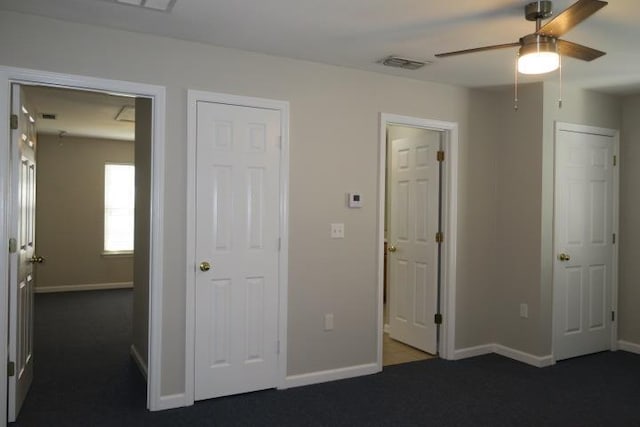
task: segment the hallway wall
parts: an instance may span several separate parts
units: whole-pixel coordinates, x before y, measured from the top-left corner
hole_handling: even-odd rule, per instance
[[[66,290],[87,285],[111,285],[132,286],[133,276],[133,255],[104,255],[104,167],[106,162],[121,163],[134,163],[134,141],[111,140],[77,137],[60,137],[48,134],[38,134],[36,200],[36,240],[37,252],[47,260],[36,267],[37,292]]]

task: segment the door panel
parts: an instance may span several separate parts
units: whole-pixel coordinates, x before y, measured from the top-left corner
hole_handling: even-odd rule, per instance
[[[391,130],[389,164],[389,200],[388,245],[396,250],[387,254],[389,266],[389,333],[392,338],[433,354],[437,353],[437,327],[434,322],[437,306],[438,244],[434,241],[439,228],[439,165],[436,154],[440,148],[441,132],[406,127],[402,136],[395,137],[396,132]]]
[[[204,260],[212,265],[209,271],[197,270],[196,289],[195,396],[197,400],[275,387],[277,381],[279,218],[279,149],[280,115],[279,111],[202,102],[198,102],[197,109],[196,255],[198,265]]]
[[[607,284],[606,278],[607,278],[606,266],[602,265],[592,265],[589,269],[589,289],[590,293],[589,298],[590,307],[589,314],[589,321],[588,326],[590,330],[602,329],[602,328],[606,327],[605,312],[606,308],[605,308]]]
[[[35,157],[36,141],[35,113],[28,103],[20,86],[12,84],[12,113],[18,117],[18,129],[11,131],[11,168],[12,216],[17,219],[12,225],[11,234],[17,238],[17,252],[10,255],[9,360],[15,363],[14,375],[9,377],[8,392],[8,419],[11,423],[16,419],[33,379],[33,290],[35,286],[35,273],[31,258],[35,256],[35,185],[36,161]]]
[[[613,164],[614,142],[612,137],[581,132],[562,130],[557,133],[556,150],[555,254],[554,271],[554,357],[558,360],[610,349],[611,329],[613,253]],[[561,259],[561,254],[567,255],[569,259]]]

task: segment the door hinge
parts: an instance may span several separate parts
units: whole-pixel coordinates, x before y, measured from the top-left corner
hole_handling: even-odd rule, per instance
[[[17,251],[17,239],[15,238],[10,238],[9,241],[9,253],[16,253]]]
[[[437,232],[435,238],[436,243],[442,243],[444,240],[444,236],[443,232]]]
[[[8,377],[13,377],[15,374],[15,362],[11,361],[9,361],[7,367],[7,373]]]
[[[613,166],[616,166],[617,164],[617,155],[614,155],[613,158]]]
[[[616,242],[616,233],[613,233],[613,244],[617,243]]]
[[[278,340],[276,344],[276,354],[280,354],[280,340]]]
[[[15,114],[11,114],[10,117],[10,129],[14,130],[18,129],[18,116]]]
[[[611,314],[611,321],[614,322],[615,322],[615,311],[612,311]]]
[[[434,323],[438,325],[442,324],[442,314],[440,313],[436,313],[434,316]]]
[[[443,162],[445,159],[445,152],[441,150],[437,152],[437,161],[439,162]]]

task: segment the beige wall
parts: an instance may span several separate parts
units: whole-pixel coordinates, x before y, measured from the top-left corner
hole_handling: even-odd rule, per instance
[[[301,374],[374,362],[376,356],[378,156],[380,112],[456,122],[460,125],[456,339],[456,349],[486,344],[498,337],[508,345],[538,354],[547,354],[550,332],[545,291],[549,286],[541,276],[544,248],[540,215],[544,222],[547,178],[541,171],[545,160],[547,120],[541,121],[543,146],[529,146],[516,138],[500,140],[474,132],[487,126],[483,117],[501,128],[509,125],[507,94],[486,95],[465,89],[302,61],[292,60],[193,43],[0,11],[0,61],[4,65],[161,85],[167,88],[164,230],[162,370],[162,395],[184,392],[186,197],[186,89],[194,89],[290,101],[290,208],[288,340],[288,375]],[[500,234],[514,240],[499,243],[503,250],[520,246],[539,255],[523,268],[533,273],[519,284],[525,273],[515,270],[498,275],[498,217],[513,221]],[[535,130],[523,112],[529,107],[539,115],[541,94],[534,92],[531,98],[522,95],[518,120]],[[347,210],[343,195],[354,188],[363,193],[364,208]],[[346,238],[338,241],[329,238],[329,223],[344,222]],[[525,323],[518,321],[518,304],[530,301],[530,320]],[[323,331],[323,314],[334,313],[335,329],[329,333]],[[516,190],[515,185],[500,181],[513,179],[523,187],[515,200],[499,201]],[[521,170],[509,164],[512,155],[527,166]],[[505,117],[490,113],[487,106],[504,111]],[[502,325],[502,319],[515,319],[519,325]],[[526,215],[521,219],[509,218],[512,213]],[[532,213],[516,205],[521,200]],[[529,218],[522,231],[516,227]],[[571,111],[569,95],[564,107]]]
[[[123,141],[39,135],[37,154],[37,187],[36,230],[38,254],[46,258],[46,262],[37,266],[37,288],[91,284],[132,282],[133,258],[129,256],[103,256],[104,210],[104,162],[133,163],[133,142]]]
[[[623,99],[623,115],[621,135],[620,164],[620,196],[621,200],[620,219],[620,249],[619,288],[619,339],[640,345],[640,230],[640,192],[637,187],[640,182],[640,129],[640,96],[634,96]]]
[[[149,303],[150,222],[151,204],[150,205],[151,183],[152,108],[152,101],[147,98],[137,98],[135,102],[136,123],[135,128],[135,220],[133,281],[134,285],[133,296],[133,346],[141,358],[144,365],[148,366],[148,327]]]
[[[515,112],[513,87],[472,91],[469,148],[473,147],[475,141],[482,141],[480,146],[493,151],[488,152],[494,159],[486,159],[489,175],[481,181],[495,183],[495,195],[487,192],[486,196],[495,204],[495,213],[488,207],[487,221],[495,214],[495,234],[484,238],[494,242],[492,257],[495,261],[482,277],[495,277],[495,283],[485,289],[493,301],[489,306],[494,315],[488,318],[490,341],[537,356],[551,355],[552,337],[553,198],[554,125],[556,121],[619,129],[621,112],[619,99],[613,96],[578,89],[565,85],[563,92],[564,103],[561,110],[557,105],[559,89],[554,83],[520,85],[519,92],[519,109]],[[635,301],[620,309],[620,319],[628,319],[632,305],[640,301],[640,295],[630,292]],[[528,319],[521,318],[518,311],[521,303],[528,304]],[[621,255],[621,269],[629,268],[622,265],[626,262]]]
[[[458,269],[458,282],[467,288],[457,298],[456,311],[466,315],[457,317],[456,321],[461,323],[456,328],[456,348],[461,349],[495,342],[495,313],[494,306],[496,279],[496,255],[497,175],[497,141],[495,129],[498,118],[493,112],[496,100],[494,94],[483,90],[473,90],[468,104],[469,118],[468,140],[466,150],[460,155],[460,178],[469,183],[469,190],[466,197],[459,200],[458,210],[460,219],[458,232],[465,247],[459,250],[457,262],[462,267]]]
[[[617,97],[574,88],[566,84],[563,89],[563,107],[558,109],[559,87],[554,82],[521,86],[519,92],[519,110],[513,110],[513,88],[506,88],[499,94],[500,100],[495,112],[499,120],[495,129],[500,133],[498,192],[498,251],[495,257],[508,260],[497,267],[499,289],[496,324],[496,343],[537,356],[551,355],[552,341],[553,196],[554,192],[554,130],[556,121],[617,129],[620,127],[620,104]],[[528,304],[528,319],[519,317],[519,306],[522,302]]]
[[[496,134],[496,197],[497,201],[495,262],[497,286],[492,289],[496,294],[495,309],[495,339],[497,343],[531,354],[540,354],[538,340],[541,317],[540,296],[540,280],[541,178],[543,99],[542,83],[519,86],[518,110],[514,110],[514,94],[512,86],[494,92],[496,99],[491,110],[497,119],[494,128]],[[528,304],[528,318],[520,318],[520,304]]]
[[[188,88],[286,100],[291,104],[290,238],[289,273],[288,374],[298,374],[374,362],[376,355],[377,250],[376,245],[379,112],[385,112],[460,123],[459,235],[457,300],[457,347],[485,344],[484,334],[473,331],[483,330],[490,299],[486,294],[485,262],[492,262],[477,235],[488,235],[487,224],[476,221],[487,202],[480,197],[486,190],[485,165],[470,157],[470,151],[481,153],[483,147],[469,145],[467,127],[469,93],[466,89],[305,62],[84,25],[65,23],[38,17],[0,12],[0,57],[5,65],[148,83],[167,86],[165,225],[165,237],[162,356],[162,395],[184,392],[186,195],[186,92]],[[352,188],[362,192],[366,204],[361,210],[347,210],[344,204],[344,193]],[[344,222],[347,237],[339,242],[329,239],[329,223]],[[330,333],[323,332],[323,313],[335,314],[335,329]],[[115,57],[103,52],[118,52]]]

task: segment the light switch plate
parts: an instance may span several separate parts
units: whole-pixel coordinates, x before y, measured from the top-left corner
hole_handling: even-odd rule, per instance
[[[521,304],[520,305],[520,317],[523,318],[528,318],[528,304],[524,303],[523,303]]]
[[[333,313],[326,313],[324,317],[324,330],[326,331],[330,331],[334,329],[334,317]]]
[[[331,238],[344,238],[344,223],[332,223],[331,226],[331,233],[330,231]]]

